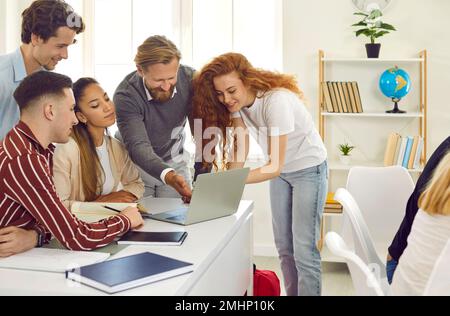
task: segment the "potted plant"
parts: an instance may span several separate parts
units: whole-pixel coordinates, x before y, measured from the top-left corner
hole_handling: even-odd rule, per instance
[[[340,144],[339,147],[340,153],[341,151],[340,159],[343,164],[348,165],[350,161],[350,152],[356,147],[352,146],[351,146],[347,143],[343,144]]]
[[[351,26],[359,28],[355,32],[356,36],[364,35],[370,38],[371,43],[366,44],[367,58],[378,58],[381,46],[381,43],[375,43],[376,39],[384,35],[388,34],[392,31],[396,31],[395,27],[387,23],[383,23],[381,19],[382,13],[378,5],[376,4],[372,4],[367,7],[368,14],[363,12],[357,12],[353,15],[363,16],[363,19],[357,23]]]

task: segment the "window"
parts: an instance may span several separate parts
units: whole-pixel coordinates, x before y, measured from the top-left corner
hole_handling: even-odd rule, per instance
[[[197,69],[215,56],[232,51],[239,52],[243,54],[257,67],[275,70],[282,70],[282,35],[281,6],[280,1],[274,0],[217,0],[213,1],[203,0],[193,0],[193,64]],[[259,13],[255,14],[251,12],[256,12],[255,7]]]
[[[282,37],[281,4],[278,0],[134,0],[95,0],[94,9],[93,53],[94,75],[111,97],[116,88],[126,75],[135,70],[134,59],[138,46],[149,36],[157,34],[165,35],[179,47],[183,55],[183,63],[199,69],[212,58],[223,53],[233,51],[243,53],[257,67],[280,71],[282,67]],[[260,156],[261,152],[253,140],[250,151],[251,156]],[[189,151],[193,150],[193,143],[187,143]],[[70,3],[82,2],[82,0],[74,0]]]
[[[83,76],[84,73],[83,62],[84,59],[83,52],[84,43],[82,35],[76,35],[77,43],[74,45],[69,46],[68,50],[69,58],[66,60],[62,60],[58,65],[56,69],[57,72],[64,74],[72,78],[74,81]],[[83,5],[83,0],[66,0],[67,3],[71,5],[78,14],[82,15],[84,6]]]
[[[157,0],[96,0],[94,9],[95,15],[94,37],[95,41],[94,65],[95,77],[112,97],[116,88],[125,76],[136,69],[133,61],[138,47],[145,39],[152,35],[163,34],[179,45],[180,40],[179,7],[180,0],[161,1]]]

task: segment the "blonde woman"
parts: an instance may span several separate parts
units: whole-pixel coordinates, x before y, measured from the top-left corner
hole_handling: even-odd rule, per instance
[[[96,80],[91,78],[82,78],[73,84],[73,89],[76,103],[75,112],[80,124],[73,127],[71,140],[66,144],[57,146],[54,156],[54,180],[57,191],[61,199],[67,208],[71,209],[74,202],[134,202],[142,197],[144,190],[144,185],[124,146],[119,141],[105,134],[106,129],[114,124],[116,119],[114,104]],[[124,188],[119,190],[119,183]]]
[[[435,263],[447,242],[450,238],[450,152],[448,152],[441,162],[436,170],[430,183],[419,199],[419,210],[414,221],[411,232],[408,238],[408,245],[400,260],[394,276],[391,291],[393,295],[410,296],[415,296],[422,295]]]
[[[251,171],[246,184],[270,181],[270,194],[275,242],[279,254],[287,295],[317,296],[321,294],[321,257],[317,246],[320,236],[320,226],[328,183],[327,155],[325,147],[303,102],[301,94],[294,77],[254,68],[242,54],[230,53],[219,56],[204,67],[194,80],[194,118],[201,119],[205,139],[196,141],[202,147],[202,151],[210,147],[207,135],[216,129],[217,139],[222,137],[220,144],[222,157],[218,157],[213,147],[210,156],[207,150],[203,157],[204,163],[208,165],[216,162],[209,158],[222,159],[230,169],[243,167],[248,153],[248,133],[252,134],[269,157],[269,161],[265,166]],[[227,157],[228,147],[227,136],[230,128],[234,128],[234,152],[231,160]]]

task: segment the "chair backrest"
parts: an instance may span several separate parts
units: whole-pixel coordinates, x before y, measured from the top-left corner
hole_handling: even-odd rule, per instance
[[[357,296],[384,296],[384,293],[378,280],[377,279],[377,275],[372,272],[367,264],[364,263],[355,253],[350,250],[343,239],[336,232],[328,232],[325,238],[328,249],[335,255],[345,259],[349,269]]]
[[[373,243],[371,235],[367,225],[363,217],[360,209],[357,203],[350,193],[345,188],[339,188],[335,194],[335,200],[336,200],[343,205],[344,215],[344,219],[350,223],[351,227],[353,245],[356,254],[368,265],[378,266],[380,275],[384,279],[386,276],[385,265],[378,255]]]
[[[435,265],[428,281],[423,296],[450,296],[450,267],[449,269],[450,261],[450,239],[437,260]]]
[[[405,213],[405,209],[409,198],[414,189],[414,183],[408,171],[404,168],[400,166],[394,166],[390,167],[355,167],[350,170],[347,181],[346,187],[359,206],[361,211],[362,216],[366,222],[374,243],[375,248],[383,259],[387,254],[387,250],[400,226]]]

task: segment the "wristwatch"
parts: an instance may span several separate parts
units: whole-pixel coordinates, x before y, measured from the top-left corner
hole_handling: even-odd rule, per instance
[[[43,246],[45,241],[45,235],[37,229],[33,229],[37,234],[37,243],[35,247],[39,248]]]

